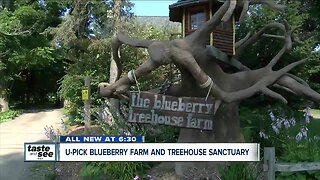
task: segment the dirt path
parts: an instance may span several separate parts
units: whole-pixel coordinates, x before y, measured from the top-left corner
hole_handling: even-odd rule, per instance
[[[51,125],[56,129],[61,127],[61,120],[63,116],[62,110],[55,109],[51,110],[45,110],[36,112],[28,113],[23,114],[11,121],[5,122],[0,124],[0,180],[24,180],[28,179],[28,168],[32,163],[28,162],[24,162],[24,142],[34,142],[47,140],[49,139],[45,136],[45,132],[44,128],[46,125],[51,126]]]

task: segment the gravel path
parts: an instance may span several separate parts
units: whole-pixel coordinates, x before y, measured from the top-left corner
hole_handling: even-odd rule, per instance
[[[44,110],[35,112],[25,113],[18,117],[10,121],[6,122],[0,124],[0,180],[26,180],[31,179],[28,173],[28,169],[33,163],[28,162],[24,162],[24,142],[34,142],[45,141],[49,139],[45,135],[44,126],[52,126],[56,129],[61,127],[61,120],[63,117],[63,113],[58,109],[52,109],[50,110]]]

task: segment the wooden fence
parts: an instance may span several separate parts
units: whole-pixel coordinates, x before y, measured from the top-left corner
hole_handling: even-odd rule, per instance
[[[275,172],[290,172],[305,171],[320,170],[320,162],[300,163],[276,163],[275,156],[275,148],[273,147],[268,147],[264,148],[264,160],[263,169],[266,174],[265,176],[267,180],[275,180]]]

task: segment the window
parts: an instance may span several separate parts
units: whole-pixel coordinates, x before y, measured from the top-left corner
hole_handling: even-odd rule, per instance
[[[190,23],[191,27],[190,30],[197,30],[199,28],[203,25],[204,25],[204,24],[206,20],[206,16],[204,12],[198,12],[191,14],[190,19]]]

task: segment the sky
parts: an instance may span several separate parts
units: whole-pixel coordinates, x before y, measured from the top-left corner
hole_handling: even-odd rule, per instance
[[[139,16],[169,16],[169,5],[173,4],[174,3],[178,1],[176,0],[132,0],[131,2],[135,4],[132,12],[136,15]]]

